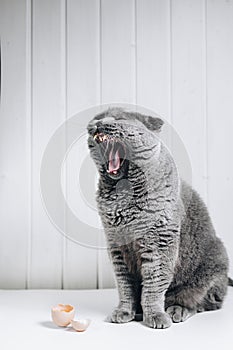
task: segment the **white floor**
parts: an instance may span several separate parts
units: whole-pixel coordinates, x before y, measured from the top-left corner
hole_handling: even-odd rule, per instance
[[[141,322],[132,322],[120,325],[108,323],[103,320],[117,303],[117,294],[115,290],[62,291],[58,290],[0,291],[0,350],[7,350],[11,349],[22,350],[46,349],[64,350],[73,349],[77,350],[84,349],[138,349],[149,350],[153,349],[162,350],[204,349],[219,350],[233,349],[233,288],[229,288],[223,310],[199,314],[181,324],[174,324],[168,330],[154,330],[143,326]],[[68,303],[74,305],[76,309],[76,318],[91,318],[92,322],[85,333],[78,333],[69,328],[59,328],[52,323],[50,315],[50,307],[58,303]]]

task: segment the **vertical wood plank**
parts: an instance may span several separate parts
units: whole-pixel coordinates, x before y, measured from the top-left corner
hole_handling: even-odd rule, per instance
[[[79,111],[90,107],[97,104],[99,101],[99,0],[67,0],[67,58],[68,60],[67,64],[68,75],[67,80],[68,84],[67,88],[68,98],[67,105],[68,111],[68,115],[72,116]]]
[[[0,4],[1,59],[2,76],[1,77],[1,108],[0,131],[0,209],[0,288],[25,288],[26,284],[27,264],[27,242],[29,227],[29,191],[30,175],[28,172],[30,160],[28,154],[28,141],[30,137],[30,130],[28,129],[27,92],[27,32],[29,29],[27,23],[27,1],[23,0],[12,1],[2,0]]]
[[[62,68],[62,50],[61,19],[64,14],[62,12],[62,0],[58,1],[49,0],[33,0],[32,36],[33,46],[33,55],[32,66],[33,70],[32,83],[33,94],[32,107],[33,114],[32,129],[32,231],[31,254],[31,264],[29,284],[29,288],[60,288],[62,277],[62,236],[51,223],[43,207],[40,194],[39,182],[40,164],[44,150],[51,136],[61,122],[65,120]]]
[[[233,1],[222,1],[218,0],[212,1],[208,0],[206,17],[207,21],[207,83],[208,137],[208,163],[209,181],[208,186],[210,211],[218,234],[225,243],[231,260],[230,269],[233,274],[232,263],[233,255],[232,234],[233,230],[232,213],[233,182],[232,159],[233,101],[233,43],[232,39],[233,25]]]
[[[160,136],[167,146],[171,151],[171,97],[171,42],[170,11],[170,0],[136,0],[136,59],[136,78],[137,86],[136,101],[139,106],[143,106],[156,113],[167,121],[163,127]]]
[[[137,103],[150,109],[151,109],[169,121],[170,119],[170,44],[169,0],[138,0],[137,3],[137,59]]]
[[[102,0],[101,3],[101,99],[100,103],[135,103],[136,86],[135,63],[135,14],[134,1],[130,0],[122,0],[118,1],[110,0]],[[115,285],[112,267],[108,256],[107,251],[103,250],[99,252],[98,266],[99,282],[99,288],[111,287]],[[104,237],[102,237],[102,242],[104,242]]]
[[[101,46],[102,86],[102,103],[113,103],[111,102],[131,103],[135,103],[135,30],[134,26],[135,22],[134,4],[134,0],[121,0],[117,1],[111,0],[101,0]]]
[[[67,98],[67,113],[69,117],[84,109],[88,108],[99,103],[99,0],[68,0],[67,5]],[[66,242],[64,262],[64,288],[76,289],[97,288],[97,250],[88,248],[77,243],[67,240]],[[78,201],[78,198],[70,198],[77,193],[67,193],[69,201]],[[69,170],[69,166],[67,166],[67,181],[72,181]],[[76,164],[74,158],[73,167]]]
[[[204,4],[203,0],[191,1],[193,0],[179,0],[171,2],[171,21],[172,43],[171,49],[172,61],[172,123],[177,130],[185,145],[190,156],[192,167],[193,186],[201,195],[207,201],[207,174],[206,163],[207,159],[206,142],[206,129],[205,72],[205,25]]]

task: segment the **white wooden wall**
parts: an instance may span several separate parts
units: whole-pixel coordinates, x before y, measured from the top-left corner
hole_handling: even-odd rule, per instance
[[[113,102],[138,103],[157,112],[174,125],[187,147],[193,167],[193,185],[201,194],[209,208],[218,234],[226,244],[231,260],[231,273],[233,273],[233,222],[232,218],[233,176],[232,154],[233,144],[233,0],[49,0],[0,0],[0,24],[2,67],[2,89],[0,131],[0,288],[91,288],[113,286],[113,279],[106,252],[84,248],[62,237],[50,222],[42,206],[39,189],[39,174],[41,157],[48,140],[59,124],[79,111],[94,105]]]

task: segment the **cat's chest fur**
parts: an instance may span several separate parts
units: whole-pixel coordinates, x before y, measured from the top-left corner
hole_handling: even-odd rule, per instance
[[[104,190],[101,187],[98,191],[97,195],[99,212],[100,212],[103,223],[108,226],[113,227],[125,226],[139,219],[142,214],[143,209],[144,205],[144,199],[137,196],[124,184],[124,187],[117,186],[108,191]]]

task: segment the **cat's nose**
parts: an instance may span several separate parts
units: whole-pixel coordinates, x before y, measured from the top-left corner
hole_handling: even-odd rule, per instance
[[[104,119],[96,121],[93,122],[89,124],[88,128],[87,128],[90,135],[94,136],[94,134],[99,133],[106,133],[107,131],[108,130],[112,128],[114,123],[111,122],[115,119],[105,118]]]
[[[98,121],[98,122],[91,124],[88,126],[88,131],[90,135],[94,136],[94,134],[100,133],[104,133],[105,126],[104,126],[102,122]]]
[[[99,133],[104,133],[104,130],[105,128],[102,122],[100,122],[100,121],[96,123],[96,132]]]
[[[88,129],[88,133],[91,135],[94,135],[97,131],[97,125],[95,124],[90,124],[87,129]]]

